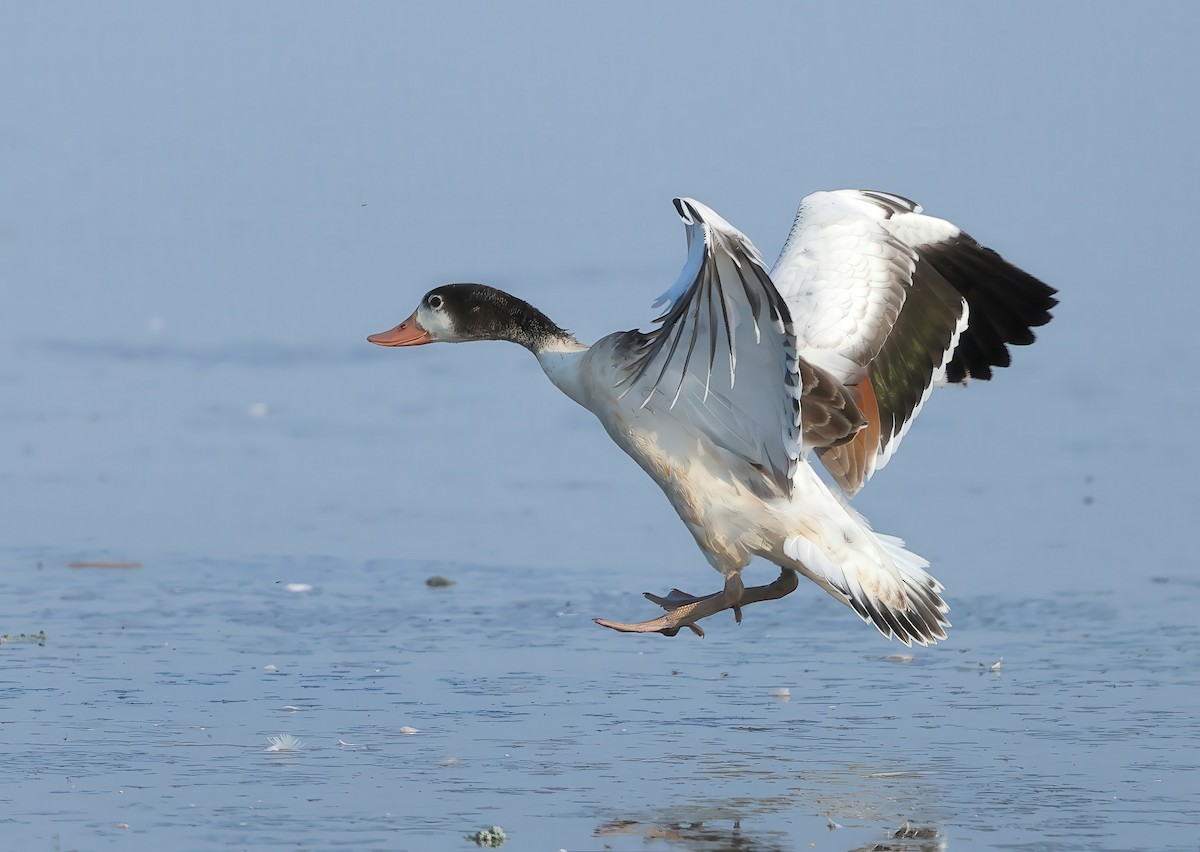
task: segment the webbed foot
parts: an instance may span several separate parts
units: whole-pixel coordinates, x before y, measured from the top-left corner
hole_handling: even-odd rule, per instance
[[[723,591],[702,597],[695,597],[673,588],[666,597],[645,595],[651,600],[669,611],[664,615],[641,623],[625,623],[599,619],[593,619],[598,624],[622,632],[633,632],[640,633],[657,632],[667,636],[675,636],[684,626],[702,638],[705,632],[694,622],[732,607],[740,622],[740,605],[745,590],[739,573],[728,576]]]

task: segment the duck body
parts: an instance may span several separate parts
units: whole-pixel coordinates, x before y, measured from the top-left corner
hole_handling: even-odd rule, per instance
[[[652,398],[647,405],[634,395],[620,393],[631,332],[611,334],[589,348],[551,347],[536,354],[543,369],[558,389],[595,415],[616,445],[632,458],[662,490],[712,566],[728,580],[735,578],[756,556],[810,578],[839,599],[849,600],[848,590],[853,588],[868,614],[875,609],[881,622],[887,624],[885,612],[917,594],[927,599],[920,626],[898,623],[891,632],[909,641],[937,636],[945,622],[938,617],[947,609],[937,594],[941,586],[921,569],[928,563],[905,550],[901,541],[872,533],[865,520],[836,496],[808,464],[794,465],[790,492],[785,492],[738,448],[723,447],[682,412],[677,417],[667,397]],[[710,385],[706,406],[732,412],[734,403]],[[645,632],[637,625],[600,620],[602,624],[631,632]],[[657,632],[664,628],[657,619],[647,623]]]
[[[659,485],[711,564],[726,580],[721,592],[697,597],[673,588],[666,596],[645,595],[667,613],[641,623],[596,622],[623,632],[703,633],[696,621],[729,608],[740,621],[744,605],[782,597],[796,588],[798,574],[809,578],[887,635],[924,645],[945,637],[947,606],[925,560],[907,550],[899,539],[879,534],[818,476],[807,460],[817,454],[845,495],[853,494],[891,456],[934,385],[990,377],[990,367],[1008,364],[1007,344],[1032,342],[1030,327],[1048,321],[1054,291],[980,246],[948,222],[923,215],[918,206],[894,195],[843,190],[806,198],[778,263],[769,271],[752,242],[710,209],[688,198],[674,202],[687,228],[689,255],[677,282],[655,304],[664,308],[653,330],[616,332],[587,347],[523,300],[482,284],[452,284],[430,290],[406,322],[369,340],[388,347],[492,339],[515,341],[533,352],[553,385],[595,415],[613,441]],[[780,578],[768,585],[744,588],[740,573],[757,556],[780,566]]]
[[[639,465],[664,492],[714,568],[727,575],[741,570],[757,555],[778,563],[790,560],[783,552],[784,542],[806,527],[814,537],[827,530],[830,547],[853,536],[857,523],[815,474],[794,480],[792,493],[785,495],[760,469],[738,452],[716,444],[711,436],[692,427],[688,420],[674,416],[668,400],[653,400],[647,405],[632,395],[619,393],[625,342],[622,332],[603,338],[592,347],[563,355],[557,352],[539,353],[538,359],[549,379],[567,395],[594,414],[615,443]],[[710,405],[729,406],[729,401],[710,388]],[[806,465],[797,467],[797,471],[813,471]]]

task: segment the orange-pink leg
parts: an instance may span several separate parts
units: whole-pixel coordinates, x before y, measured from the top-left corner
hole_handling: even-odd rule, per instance
[[[739,624],[741,619],[740,609],[744,604],[769,599],[763,592],[780,584],[784,576],[769,586],[745,589],[739,573],[727,576],[724,589],[720,592],[701,597],[690,596],[674,588],[667,596],[662,597],[646,593],[647,598],[668,610],[664,616],[639,623],[623,623],[600,619],[594,619],[597,624],[623,632],[658,632],[668,636],[675,636],[683,626],[702,637],[705,632],[694,622],[727,609],[733,609]],[[781,597],[795,588],[797,582],[792,571],[784,571],[792,575],[791,588],[773,593],[775,597]]]
[[[687,628],[699,637],[705,634],[696,624],[699,620],[740,606],[744,589],[741,574],[732,574],[725,578],[725,590],[699,598],[693,598],[680,592],[680,597],[688,600],[672,600],[666,615],[635,624],[615,622],[602,618],[594,618],[594,623],[628,634],[660,634],[673,637],[681,628]],[[654,596],[647,594],[647,598],[654,601]]]
[[[674,588],[665,597],[645,592],[645,597],[671,613],[682,612],[678,622],[671,622],[667,616],[636,624],[622,624],[596,619],[597,623],[625,632],[660,632],[670,636],[675,635],[681,627],[687,627],[702,637],[704,632],[693,622],[726,609],[733,609],[737,622],[741,623],[741,608],[752,603],[779,599],[793,592],[799,585],[798,574],[790,569],[782,569],[778,578],[770,584],[744,588],[735,602],[729,603],[730,584],[728,580],[724,591],[704,596],[694,596]],[[738,585],[742,585],[739,576]],[[707,607],[701,608],[707,601]]]

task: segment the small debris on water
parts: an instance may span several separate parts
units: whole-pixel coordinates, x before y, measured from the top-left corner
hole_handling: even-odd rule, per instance
[[[285,586],[285,588],[288,592],[297,593],[303,593],[312,591],[313,587],[311,584],[305,583],[290,583]]]
[[[407,725],[406,725],[399,728],[398,731],[400,734],[409,735],[414,735],[420,732],[420,729]]]
[[[842,828],[842,825],[836,822],[831,818],[827,817],[827,827],[830,832],[837,829]]]
[[[914,655],[898,653],[888,655],[883,658],[884,662],[906,663],[910,663],[915,659]]]
[[[776,689],[771,693],[771,697],[781,701],[789,701],[791,696],[790,689],[786,687],[781,687]]]
[[[31,634],[0,634],[0,645],[10,642],[22,642],[36,644],[40,646],[44,646],[46,642],[46,635],[44,629]]]
[[[450,757],[439,761],[439,765],[443,767],[455,767],[460,765],[461,761],[457,758],[454,757]]]
[[[1003,663],[1003,657],[1002,657],[990,666],[990,670],[997,672],[1001,670]]]
[[[443,588],[455,585],[455,581],[449,579],[440,575],[432,575],[425,581],[427,586],[433,588]]]
[[[268,739],[271,744],[265,751],[270,752],[290,752],[302,750],[304,744],[302,740],[290,734],[285,733],[277,736],[269,736]]]
[[[274,673],[278,671],[278,667],[273,664],[268,664],[263,667],[263,670],[269,673]]]
[[[472,834],[465,835],[466,839],[470,840],[480,847],[489,848],[497,848],[501,846],[506,842],[507,838],[506,834],[502,827],[496,825],[478,831]]]

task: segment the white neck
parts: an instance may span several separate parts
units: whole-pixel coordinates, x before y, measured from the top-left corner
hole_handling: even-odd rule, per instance
[[[540,365],[552,383],[569,397],[584,407],[589,407],[587,401],[589,395],[586,385],[584,367],[590,348],[573,340],[559,340],[535,353]]]

